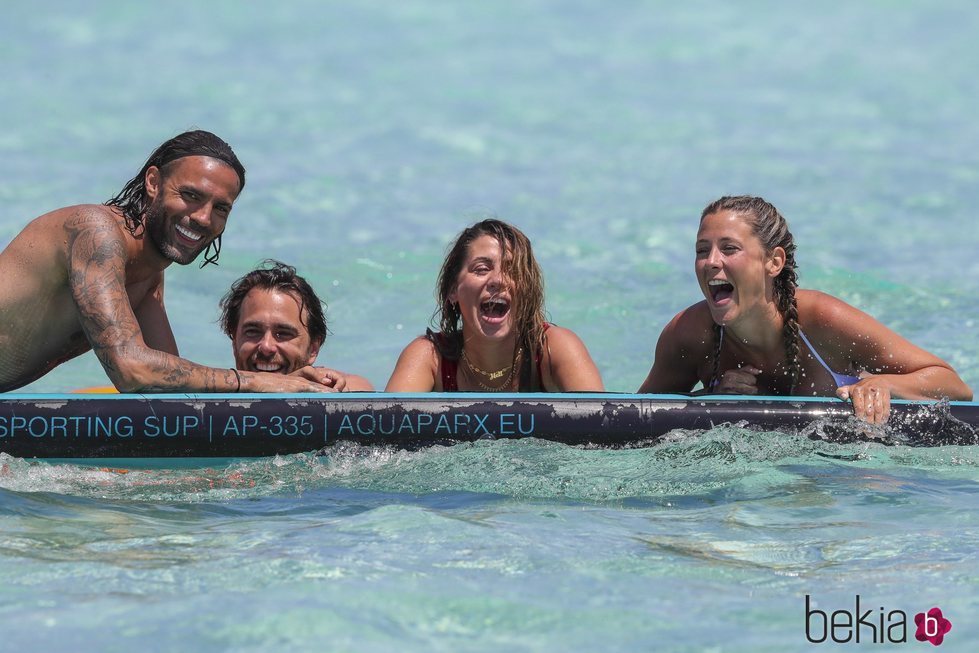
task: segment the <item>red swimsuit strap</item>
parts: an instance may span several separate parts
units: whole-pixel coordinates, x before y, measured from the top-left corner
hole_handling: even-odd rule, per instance
[[[440,353],[440,360],[442,392],[458,392],[458,360],[447,358]],[[542,371],[543,357],[542,348],[535,353],[535,363],[537,368],[538,380],[538,385],[542,386],[543,375]],[[439,338],[439,345],[445,345],[445,337],[440,333],[435,336]],[[545,322],[543,325],[543,332],[546,332],[551,325]]]
[[[441,358],[441,370],[442,392],[458,392],[457,374],[458,368],[458,360],[448,359],[443,356]]]

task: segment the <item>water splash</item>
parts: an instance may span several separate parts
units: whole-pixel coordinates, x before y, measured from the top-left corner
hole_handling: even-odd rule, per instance
[[[223,502],[264,497],[301,495],[312,490],[343,488],[418,495],[445,492],[483,493],[521,499],[558,499],[594,502],[638,500],[666,501],[679,497],[703,497],[719,492],[766,492],[765,488],[787,482],[785,470],[795,466],[814,467],[836,465],[923,469],[949,476],[974,479],[979,471],[979,446],[908,447],[889,435],[887,430],[855,421],[849,426],[863,437],[855,441],[851,431],[845,442],[838,442],[837,424],[816,422],[799,433],[755,430],[746,424],[723,425],[707,431],[675,430],[651,446],[612,449],[572,446],[535,439],[483,441],[409,451],[395,448],[339,443],[321,452],[236,461],[225,466],[184,469],[131,469],[22,460],[0,453],[0,487],[23,493],[42,492],[127,501]],[[948,415],[938,404],[925,418]]]

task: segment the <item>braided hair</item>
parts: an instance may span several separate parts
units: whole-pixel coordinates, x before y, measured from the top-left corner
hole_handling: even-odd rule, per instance
[[[245,169],[227,143],[212,133],[204,130],[194,130],[182,133],[161,144],[150,156],[138,174],[132,178],[116,196],[106,201],[103,205],[118,207],[122,212],[127,230],[135,237],[145,229],[144,218],[150,203],[146,193],[145,176],[149,167],[157,167],[165,177],[168,165],[179,159],[190,156],[205,156],[221,160],[235,170],[239,179],[239,194],[245,185]],[[200,267],[210,264],[217,264],[221,246],[220,236],[209,244]]]
[[[783,340],[790,381],[790,394],[795,389],[800,375],[798,310],[795,294],[798,283],[797,265],[795,259],[796,246],[786,221],[774,206],[762,198],[749,196],[725,196],[711,203],[702,212],[701,221],[709,215],[722,211],[731,211],[739,215],[751,226],[752,233],[760,240],[767,254],[779,246],[785,251],[785,264],[773,283],[773,288],[776,307],[783,319]],[[713,355],[710,388],[719,383],[719,363],[721,343],[721,327],[715,323],[713,327],[715,345]]]

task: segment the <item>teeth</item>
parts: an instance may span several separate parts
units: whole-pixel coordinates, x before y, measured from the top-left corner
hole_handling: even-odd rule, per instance
[[[266,372],[275,372],[279,370],[281,366],[279,365],[268,363],[256,363],[255,366],[259,371]]]
[[[175,228],[176,231],[185,237],[191,240],[196,241],[200,240],[203,236],[192,231],[180,225],[176,225]]]
[[[731,285],[725,280],[715,279],[713,279],[707,282],[709,286],[726,285]]]
[[[492,304],[506,305],[507,303],[506,301],[500,298],[492,298],[483,303]]]

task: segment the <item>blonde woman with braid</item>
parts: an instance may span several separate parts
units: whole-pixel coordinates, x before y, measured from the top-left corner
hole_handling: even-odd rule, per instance
[[[972,392],[949,364],[898,335],[867,314],[828,294],[797,288],[795,245],[785,220],[773,205],[758,197],[723,197],[703,209],[696,244],[695,272],[705,300],[678,313],[664,329],[657,344],[654,363],[639,393],[689,392],[700,381],[708,393],[835,396],[852,401],[855,414],[868,422],[881,423],[888,419],[891,398],[972,400]]]
[[[601,377],[584,344],[571,330],[545,323],[543,280],[529,240],[519,229],[499,220],[489,219],[473,225],[462,232],[449,252],[440,272],[437,289],[439,332],[428,331],[405,347],[386,387],[386,392],[559,392],[604,390]]]

